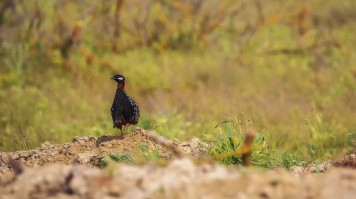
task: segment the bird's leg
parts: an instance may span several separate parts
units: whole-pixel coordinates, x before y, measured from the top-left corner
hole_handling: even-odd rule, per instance
[[[123,130],[124,129],[120,128],[120,135],[118,136],[122,136],[123,134]]]
[[[128,128],[130,124],[125,124],[123,128],[124,129],[123,131],[125,134],[125,132]]]

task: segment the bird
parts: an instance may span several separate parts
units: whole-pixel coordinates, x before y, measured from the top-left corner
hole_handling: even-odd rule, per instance
[[[117,128],[121,130],[121,135],[122,135],[126,128],[130,125],[135,125],[138,123],[140,116],[140,111],[139,107],[135,101],[125,93],[125,78],[122,74],[117,74],[110,78],[117,82],[117,87],[114,99],[111,108],[111,113],[113,124],[113,128]],[[122,129],[123,127],[124,125],[124,130]]]

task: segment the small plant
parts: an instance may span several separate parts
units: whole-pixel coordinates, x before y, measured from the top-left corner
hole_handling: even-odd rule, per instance
[[[303,164],[303,160],[297,155],[293,153],[287,152],[280,149],[275,149],[276,145],[269,146],[264,135],[264,132],[260,132],[255,135],[253,142],[252,147],[247,147],[241,142],[247,138],[247,130],[252,127],[252,120],[249,118],[245,118],[243,113],[238,116],[240,117],[233,117],[222,122],[215,127],[219,127],[222,123],[226,125],[226,130],[225,134],[221,135],[217,142],[213,143],[211,148],[208,152],[214,157],[218,157],[219,162],[225,164],[243,164],[243,155],[240,154],[245,150],[251,150],[252,154],[252,164],[259,167],[268,168],[273,168],[282,166],[286,168],[289,168],[294,165],[299,165]],[[223,129],[219,129],[221,134]]]
[[[322,155],[323,151],[323,139],[325,139],[322,134],[321,131],[322,118],[322,114],[318,113],[314,113],[313,116],[312,120],[306,120],[306,124],[309,132],[309,141],[305,144],[309,151],[311,155],[315,157],[319,157]]]
[[[210,148],[209,153],[213,156],[217,156],[220,162],[224,164],[242,164],[242,157],[235,154],[226,156],[223,154],[228,154],[236,152],[241,149],[243,139],[246,133],[247,128],[252,127],[252,122],[250,118],[245,118],[242,112],[239,117],[234,117],[226,118],[226,120],[218,124],[215,128],[218,128],[220,137],[216,139],[219,141],[212,143],[212,147]],[[225,133],[223,132],[224,130],[219,127],[223,124],[227,125]]]
[[[339,145],[345,145],[347,142],[347,136],[339,135],[341,136],[335,136],[334,137],[335,133],[329,131],[333,130],[328,128],[329,124],[324,124],[323,119],[323,115],[320,113],[313,112],[311,119],[307,119],[306,122],[307,132],[308,138],[305,144],[310,160],[316,161],[325,158],[325,154],[328,148],[329,152],[333,152],[333,148],[340,147]]]
[[[160,156],[159,151],[157,146],[155,144],[155,150],[153,151],[149,151],[147,146],[145,145],[147,144],[141,143],[140,146],[140,148],[146,160],[156,160],[160,159]]]
[[[133,158],[128,154],[121,155],[115,154],[108,154],[99,158],[98,165],[101,168],[107,167],[110,161],[111,162],[116,162],[133,163]]]
[[[132,162],[133,160],[131,156],[127,154],[123,155],[109,154],[108,153],[108,157],[112,160],[116,162]]]

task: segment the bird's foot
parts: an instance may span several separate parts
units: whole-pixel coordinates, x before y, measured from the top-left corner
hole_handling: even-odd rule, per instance
[[[125,124],[123,128],[123,133],[127,132],[126,131],[130,125],[131,124]]]

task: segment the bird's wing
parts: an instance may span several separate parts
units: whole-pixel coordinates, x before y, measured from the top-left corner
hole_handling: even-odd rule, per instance
[[[123,109],[123,105],[122,107],[121,103],[124,99],[125,101],[124,97],[121,92],[116,92],[116,94],[114,100],[112,104],[111,110],[111,114],[114,126],[119,127],[121,127],[122,123],[121,118],[122,120]]]
[[[130,119],[130,123],[135,124],[137,124],[140,116],[140,112],[139,108],[137,104],[132,98],[128,97],[132,110],[132,113]]]

